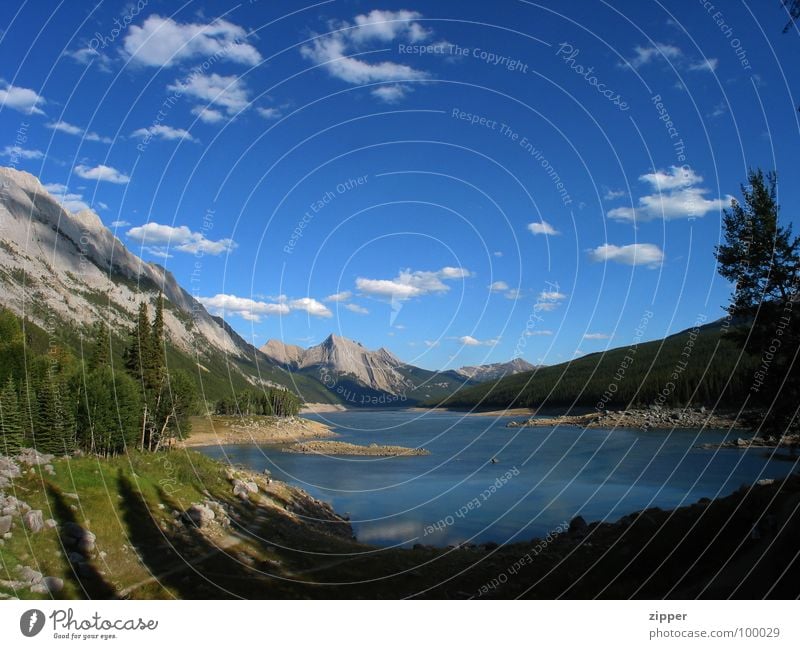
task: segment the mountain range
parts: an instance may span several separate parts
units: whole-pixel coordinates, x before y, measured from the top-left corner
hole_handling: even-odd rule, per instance
[[[306,349],[271,339],[258,350],[221,318],[208,313],[204,306],[178,283],[171,273],[158,264],[145,261],[126,248],[90,209],[73,213],[63,208],[34,175],[14,169],[0,167],[0,303],[79,350],[93,322],[105,320],[115,337],[118,358],[141,300],[153,306],[160,293],[165,297],[165,323],[170,364],[193,371],[202,382],[205,398],[216,398],[233,389],[263,385],[286,385],[307,401],[361,405],[410,405],[421,400],[440,399],[462,387],[533,369],[531,365],[519,359],[504,363],[437,372],[406,364],[385,348],[371,352],[355,341],[333,334],[320,344]]]

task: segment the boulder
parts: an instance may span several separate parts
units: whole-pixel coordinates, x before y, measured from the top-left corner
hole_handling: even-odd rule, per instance
[[[84,536],[78,540],[76,544],[76,548],[81,552],[85,554],[91,554],[95,549],[96,537],[93,533],[86,531]]]
[[[245,488],[246,488],[248,492],[253,493],[253,494],[258,493],[259,489],[256,483],[254,482],[246,482],[245,484]]]
[[[188,518],[192,522],[198,527],[202,528],[206,527],[215,520],[216,516],[213,510],[204,504],[196,503],[189,507],[186,513]]]
[[[30,589],[32,593],[47,594],[55,594],[60,592],[63,590],[64,584],[63,580],[57,577],[52,576],[48,576],[43,578],[41,582],[35,583]]]
[[[18,566],[16,571],[21,581],[27,584],[33,584],[41,582],[43,578],[43,574],[27,566]]]
[[[0,516],[0,537],[11,531],[13,522],[13,519],[11,515],[7,515],[3,516]]]
[[[23,449],[17,456],[18,461],[29,466],[40,465],[45,465],[50,463],[54,459],[54,455],[41,453],[33,449],[27,448],[29,449]]]
[[[36,533],[42,530],[44,526],[43,514],[41,510],[33,510],[26,512],[23,516],[23,521],[25,525],[31,532]]]

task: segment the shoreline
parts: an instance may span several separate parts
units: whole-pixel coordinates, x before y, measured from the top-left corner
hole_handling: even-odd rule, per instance
[[[213,415],[191,417],[192,431],[188,438],[179,442],[177,446],[181,448],[191,448],[208,446],[241,445],[247,444],[260,445],[269,445],[293,443],[304,440],[314,440],[338,437],[328,425],[300,417],[283,418],[279,417],[257,416],[244,417]]]
[[[679,428],[700,429],[748,429],[745,425],[739,422],[735,417],[725,413],[706,411],[704,407],[699,409],[665,408],[640,408],[614,411],[610,410],[600,412],[594,411],[581,414],[566,414],[551,416],[534,416],[522,421],[511,421],[506,426],[510,428],[525,428],[563,426],[570,426],[586,428],[637,428],[645,430],[671,430]]]

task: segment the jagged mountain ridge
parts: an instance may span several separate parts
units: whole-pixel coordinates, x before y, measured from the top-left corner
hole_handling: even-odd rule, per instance
[[[321,343],[306,349],[271,338],[259,350],[275,363],[293,373],[313,375],[330,389],[334,390],[345,380],[350,391],[361,389],[368,391],[405,398],[411,401],[435,397],[440,394],[453,391],[461,387],[523,371],[528,371],[535,367],[520,359],[490,365],[467,367],[456,370],[436,372],[413,366],[402,361],[384,347],[374,351],[369,350],[360,343],[336,334],[331,334]]]
[[[508,376],[534,370],[538,367],[520,358],[516,358],[510,361],[474,366],[466,366],[453,370],[457,373],[476,382],[482,382],[496,380]]]

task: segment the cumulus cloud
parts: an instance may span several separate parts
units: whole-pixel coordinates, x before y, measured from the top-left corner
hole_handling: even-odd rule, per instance
[[[34,90],[12,85],[0,80],[0,98],[0,107],[7,107],[23,113],[44,115],[44,112],[38,107],[46,103],[45,99]]]
[[[606,262],[610,261],[633,266],[643,265],[654,268],[660,265],[664,258],[664,253],[657,245],[648,243],[639,243],[620,246],[605,244],[589,251],[590,259],[597,262]]]
[[[201,253],[215,256],[223,253],[232,251],[236,246],[235,242],[228,238],[216,241],[207,239],[203,233],[193,231],[186,226],[173,226],[150,222],[144,225],[131,228],[126,234],[131,240],[145,247],[150,251],[157,250],[168,250],[172,249],[191,254]]]
[[[102,142],[103,143],[108,144],[113,141],[110,137],[99,135],[98,133],[87,131],[83,128],[62,120],[48,123],[45,126],[49,129],[80,137],[88,141]]]
[[[197,116],[202,122],[212,124],[217,123],[226,118],[221,111],[208,107],[196,106],[191,109],[191,113]]]
[[[542,221],[536,222],[531,223],[527,226],[530,232],[536,235],[542,234],[551,236],[560,234],[552,225],[543,220]]]
[[[610,335],[603,333],[588,333],[583,335],[583,339],[588,340],[605,340],[610,339]]]
[[[372,95],[383,102],[389,104],[395,104],[402,100],[407,94],[413,90],[411,87],[405,84],[389,84],[376,87],[371,92]]]
[[[131,223],[125,220],[115,220],[110,223],[111,227],[116,228],[127,227],[131,225]]]
[[[552,336],[554,331],[550,330],[529,329],[525,331],[525,336],[529,337],[544,336]]]
[[[495,293],[501,293],[508,299],[518,299],[521,295],[520,289],[516,288],[510,288],[509,286],[505,281],[499,280],[489,285],[490,292]]]
[[[486,340],[480,340],[473,337],[474,336],[467,335],[459,337],[458,340],[462,345],[469,346],[496,346],[499,342],[499,338],[497,338]]]
[[[43,151],[37,150],[25,149],[19,146],[15,145],[13,146],[6,146],[3,150],[1,156],[6,158],[20,160],[18,159],[29,160],[35,160],[42,159],[44,155]]]
[[[344,291],[330,295],[323,300],[326,302],[343,302],[349,300],[352,296],[352,291]]]
[[[244,28],[222,19],[218,19],[207,23],[180,23],[170,18],[152,14],[140,25],[131,25],[123,41],[123,48],[132,60],[142,65],[160,67],[170,67],[183,61],[203,56],[251,66],[260,63],[262,58],[257,49],[247,42],[249,35]]]
[[[466,278],[471,274],[467,269],[456,267],[445,267],[438,271],[413,271],[409,269],[403,270],[393,279],[373,279],[360,277],[356,278],[356,287],[361,293],[375,297],[390,299],[394,301],[400,301],[435,293],[445,293],[451,289],[444,281]]]
[[[651,63],[662,61],[668,62],[679,69],[695,72],[713,72],[717,69],[719,62],[716,58],[703,58],[695,61],[691,60],[680,48],[674,45],[662,43],[656,43],[651,45],[635,46],[633,54],[622,67],[628,67],[634,69],[638,69]]]
[[[309,315],[319,317],[332,317],[332,313],[325,305],[314,299],[309,297],[305,297],[288,301],[288,306],[293,310],[298,310],[307,312]]]
[[[365,315],[369,314],[369,310],[357,304],[353,303],[344,304],[344,308],[356,314]]]
[[[136,129],[131,136],[147,139],[154,138],[169,141],[184,139],[193,142],[197,142],[197,139],[192,136],[187,130],[166,125],[160,124],[156,124],[149,127]]]
[[[44,185],[45,190],[56,200],[60,203],[63,208],[71,212],[77,212],[91,208],[84,199],[82,194],[69,190],[66,185],[59,183],[49,183]]]
[[[94,167],[90,167],[85,165],[78,165],[74,168],[74,172],[80,177],[89,180],[108,182],[115,184],[126,184],[130,181],[130,177],[124,174],[112,167],[101,164]]]
[[[235,315],[247,320],[258,322],[262,316],[277,316],[290,314],[290,307],[283,303],[270,303],[236,296],[229,294],[218,294],[211,297],[200,297],[198,301],[209,310],[212,314],[224,317],[228,315]]]
[[[256,110],[259,115],[265,119],[269,120],[273,120],[281,118],[281,112],[278,108],[272,107],[258,107]]]
[[[704,217],[707,213],[718,211],[729,205],[733,197],[729,195],[724,198],[708,198],[709,189],[699,186],[703,181],[703,177],[687,166],[680,167],[672,166],[667,170],[659,170],[641,175],[638,180],[650,185],[652,193],[639,197],[637,207],[618,207],[608,211],[607,215],[610,219],[635,223],[661,219],[668,220]]]
[[[603,198],[607,201],[612,201],[626,196],[627,192],[623,190],[614,190],[609,188],[606,191]]]
[[[397,40],[412,43],[426,41],[433,34],[417,21],[422,15],[412,11],[373,10],[368,13],[355,16],[352,23],[345,21],[328,25],[333,33],[317,36],[311,43],[301,47],[301,55],[316,64],[323,65],[330,75],[347,83],[355,85],[379,82],[398,82],[428,78],[428,73],[410,66],[389,61],[370,62],[358,56],[360,50],[387,44]],[[395,83],[373,89],[372,95],[381,101],[395,103],[404,97],[409,88],[401,83]]]
[[[225,76],[215,73],[210,74],[196,74],[182,80],[177,80],[168,86],[169,91],[180,92],[187,96],[195,98],[224,110],[229,117],[247,108],[250,104],[249,91],[243,81],[237,76]],[[200,117],[205,121],[213,122],[217,118],[213,115],[211,119]],[[199,110],[209,110],[208,107]],[[220,110],[215,111],[220,114]]]

